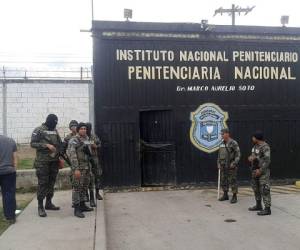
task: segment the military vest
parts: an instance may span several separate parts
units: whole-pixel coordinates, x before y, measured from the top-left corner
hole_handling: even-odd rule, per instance
[[[89,147],[89,150],[91,150],[91,143],[88,138],[84,138],[77,136],[76,137],[78,144],[76,147],[76,151],[78,163],[80,169],[89,169],[90,167],[90,162],[89,157],[86,153],[84,147]]]
[[[219,160],[220,164],[225,165],[227,165],[229,160],[229,152],[228,154],[229,149],[228,149],[226,144],[224,142],[220,145],[219,150]]]
[[[58,130],[49,131],[47,127],[44,125],[42,125],[37,131],[39,139],[39,143],[48,144],[50,144],[54,146],[58,150],[59,143],[60,144],[61,143],[59,135],[57,131]],[[39,161],[57,161],[59,157],[58,156],[58,151],[57,152],[52,152],[47,148],[43,148],[45,149],[38,149],[36,154],[37,154],[36,160]]]
[[[226,143],[223,141],[219,148],[219,152],[218,159],[221,165],[229,165],[234,159],[235,154],[234,143],[237,143],[232,139],[231,139]]]

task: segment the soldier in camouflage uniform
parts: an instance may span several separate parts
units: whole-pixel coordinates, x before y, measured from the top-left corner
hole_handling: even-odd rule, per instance
[[[71,120],[69,124],[70,133],[68,134],[67,135],[64,139],[63,144],[64,152],[66,153],[69,142],[71,138],[77,135],[77,130],[78,122],[75,120]],[[74,204],[72,204],[72,207],[74,207]]]
[[[101,182],[102,169],[100,165],[98,154],[98,150],[99,150],[101,146],[101,142],[98,136],[97,135],[92,133],[92,125],[91,123],[87,123],[87,134],[88,134],[91,145],[92,160],[91,169],[91,180],[89,185],[90,199],[90,204],[93,208],[94,207],[96,206],[95,202],[94,193],[95,187],[96,189],[96,198],[99,200],[103,200],[103,199],[99,192],[101,184],[100,180]]]
[[[252,140],[254,144],[251,154],[248,159],[251,164],[252,176],[252,180],[251,182],[254,193],[255,194],[256,204],[255,206],[249,208],[249,211],[260,211],[256,214],[261,215],[271,215],[271,205],[270,182],[270,170],[269,166],[271,161],[271,153],[270,147],[264,140],[263,132],[259,131],[252,136]],[[262,210],[262,206],[261,202],[262,198],[265,206],[264,210]]]
[[[78,134],[70,139],[67,150],[67,154],[71,162],[71,168],[72,190],[72,201],[74,205],[74,214],[76,217],[83,218],[85,217],[82,212],[88,211],[92,211],[93,209],[85,205],[85,194],[88,188],[90,180],[90,161],[89,157],[91,149],[89,139],[86,132],[87,127],[85,123],[78,123],[77,130]]]
[[[59,210],[60,208],[56,206],[52,203],[52,199],[54,194],[54,187],[59,169],[59,163],[58,148],[62,142],[60,137],[56,129],[56,127],[58,120],[57,116],[53,114],[49,114],[47,117],[46,122],[41,125],[34,130],[31,137],[31,147],[36,149],[36,156],[34,164],[35,169],[38,180],[37,197],[38,201],[38,213],[40,217],[47,217],[45,210]],[[43,200],[46,198],[45,209],[44,207]]]
[[[68,146],[68,144],[70,140],[74,135],[75,137],[77,133],[77,129],[78,123],[76,120],[71,120],[69,124],[70,133],[64,138],[64,147],[65,153]]]
[[[232,191],[233,195],[230,203],[236,203],[237,201],[238,186],[237,183],[237,174],[238,164],[241,156],[239,146],[237,142],[231,138],[228,129],[224,129],[221,131],[222,135],[223,141],[219,149],[217,162],[219,170],[221,168],[221,184],[223,191],[223,196],[218,200],[221,201],[229,200],[228,194],[229,186],[231,186]]]

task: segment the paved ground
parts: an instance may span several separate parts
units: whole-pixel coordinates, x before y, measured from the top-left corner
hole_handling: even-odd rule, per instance
[[[0,236],[0,250],[99,250],[108,248],[110,250],[163,250],[167,249],[178,250],[200,249],[211,250],[246,250],[250,249],[267,250],[300,250],[300,190],[292,186],[282,186],[273,188],[273,199],[272,216],[258,217],[255,212],[247,212],[248,206],[253,205],[252,191],[248,188],[241,188],[239,198],[239,203],[232,205],[228,202],[216,202],[216,191],[211,189],[197,190],[145,192],[119,193],[105,194],[105,202],[98,202],[98,208],[94,212],[88,213],[86,219],[81,219],[73,217],[73,210],[70,206],[71,191],[56,192],[54,202],[62,208],[60,212],[48,212],[48,218],[41,218],[37,216],[37,203],[35,198],[18,218],[18,222]]]
[[[193,250],[197,249],[214,250],[250,250],[254,249],[261,250],[285,250],[300,250],[300,190],[291,186],[273,187],[273,199],[272,216],[258,217],[255,212],[248,212],[248,207],[253,204],[252,191],[248,188],[241,189],[239,197],[239,203],[232,205],[228,202],[220,202],[216,200],[216,190],[171,191],[153,192],[117,193],[106,194],[105,208],[107,231],[107,245],[109,250],[163,250],[168,249],[177,250]],[[228,219],[236,222],[224,222]]]
[[[37,202],[35,198],[17,219],[17,223],[9,227],[0,237],[0,249],[7,250],[92,250],[97,249],[101,250],[106,248],[105,241],[105,227],[103,203],[98,201],[98,208],[94,212],[86,213],[86,218],[80,219],[73,216],[73,210],[70,205],[71,203],[71,191],[64,191],[60,192],[57,192],[54,199],[54,204],[61,206],[61,211],[49,211],[47,218],[40,218],[37,214]]]

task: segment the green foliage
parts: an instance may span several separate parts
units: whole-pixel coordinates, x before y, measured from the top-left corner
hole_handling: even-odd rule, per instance
[[[20,159],[18,163],[18,169],[24,170],[25,169],[32,169],[33,167],[34,159],[30,158],[26,158],[24,159]]]

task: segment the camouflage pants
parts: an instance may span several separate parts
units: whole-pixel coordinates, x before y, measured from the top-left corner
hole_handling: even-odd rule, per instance
[[[237,176],[237,168],[231,169],[222,167],[221,170],[221,178],[220,176],[221,181],[221,185],[223,192],[228,192],[229,190],[229,188],[230,186],[233,194],[237,194],[238,193]]]
[[[73,169],[71,172],[72,188],[72,203],[75,205],[79,205],[80,203],[85,201],[85,196],[88,189],[88,187],[90,180],[90,170],[88,169],[79,169],[81,175],[79,179],[77,179],[74,177],[74,173]]]
[[[49,162],[49,161],[45,162],[39,161],[35,161],[34,166],[36,169],[36,175],[38,179],[37,195],[37,199],[43,199],[46,197],[50,199],[53,197],[54,193],[54,188],[56,180],[57,175],[59,170],[58,167],[58,163],[57,161],[53,161]]]
[[[270,207],[271,205],[270,183],[269,178],[270,180],[270,172],[269,168],[266,172],[259,177],[258,178],[254,177],[252,177],[252,179],[251,183],[255,196],[256,201],[264,199],[263,200],[265,207]]]
[[[89,186],[89,190],[94,190],[95,188],[100,189],[101,187],[101,181],[102,169],[97,158],[94,158],[95,165],[91,167],[90,180]]]

